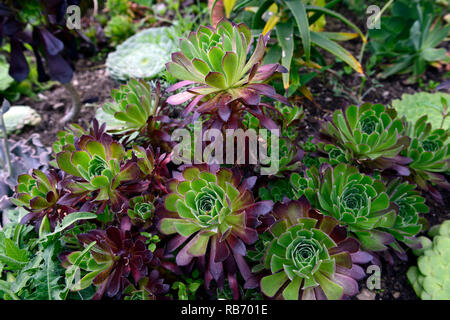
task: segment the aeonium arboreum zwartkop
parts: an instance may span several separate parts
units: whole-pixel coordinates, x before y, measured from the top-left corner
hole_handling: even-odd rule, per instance
[[[94,128],[91,135],[83,135],[73,143],[74,148],[67,149],[60,152],[56,155],[56,161],[59,168],[74,177],[67,183],[66,187],[76,196],[83,198],[94,192],[95,194],[93,201],[103,203],[102,209],[108,202],[114,211],[119,211],[123,203],[127,201],[127,197],[122,193],[144,191],[148,187],[149,181],[145,181],[139,180],[140,170],[137,162],[126,158],[125,148],[119,143],[114,141],[112,137],[104,132],[105,126],[98,128],[98,123],[94,120]]]
[[[170,252],[180,249],[176,256],[176,261],[179,266],[186,266],[197,261],[204,269],[204,275],[205,285],[208,289],[211,281],[215,280],[219,286],[223,286],[225,278],[227,278],[235,300],[239,297],[239,290],[237,281],[238,271],[244,280],[246,288],[256,287],[257,284],[244,258],[247,252],[246,246],[258,240],[257,228],[262,224],[261,218],[272,210],[273,201],[265,201],[255,202],[251,190],[256,181],[255,176],[243,180],[240,172],[222,168],[218,170],[211,167],[201,166],[185,168],[180,176],[168,182],[169,193],[166,197],[164,208],[160,208],[161,219],[158,228],[165,235],[177,235],[168,242],[166,249]]]
[[[59,203],[60,198],[67,193],[62,187],[64,176],[64,172],[51,169],[46,173],[40,170],[35,169],[29,174],[24,174],[19,176],[15,190],[15,195],[9,199],[17,206],[24,208],[30,212],[21,220],[21,223],[26,223],[33,220],[40,222],[46,216],[51,226],[55,227],[56,223],[61,221],[67,214],[75,211],[74,206],[76,203],[74,202],[69,205]]]
[[[373,258],[370,254],[360,251],[358,242],[354,239],[347,236],[347,231],[345,227],[339,225],[338,221],[331,217],[325,216],[312,209],[306,198],[302,196],[299,200],[276,204],[273,211],[276,221],[265,234],[267,238],[264,248],[260,255],[262,265],[254,268],[262,270],[261,289],[264,294],[277,299],[296,300],[334,300],[353,296],[359,292],[357,280],[361,280],[365,276],[365,272],[357,263],[368,263]]]
[[[146,246],[143,237],[134,235],[130,230],[131,224],[127,217],[121,220],[120,228],[113,226],[108,227],[106,230],[92,230],[84,234],[79,234],[77,237],[80,244],[88,249],[88,253],[77,251],[62,256],[64,266],[69,267],[72,265],[79,267],[83,273],[83,277],[71,288],[75,291],[82,290],[93,284],[96,286],[96,293],[92,299],[99,299],[105,294],[110,297],[119,296],[123,294],[122,290],[130,284],[130,275],[136,284],[149,273],[149,268],[159,264],[159,261]]]
[[[274,108],[261,102],[261,96],[266,96],[280,101],[289,104],[286,98],[276,93],[274,88],[263,82],[276,72],[286,72],[285,68],[278,64],[261,65],[269,35],[259,35],[253,54],[247,60],[247,55],[251,47],[252,38],[250,29],[243,23],[236,25],[224,19],[218,23],[216,28],[202,26],[196,31],[189,34],[188,38],[180,40],[180,51],[172,54],[172,61],[166,64],[168,72],[173,76],[182,81],[172,86],[168,91],[174,91],[189,85],[194,86],[168,98],[167,102],[174,105],[178,105],[191,100],[183,112],[187,116],[192,110],[197,114],[211,114],[210,124],[219,129],[226,124],[228,128],[238,128],[242,121],[242,112],[247,111],[257,118],[261,124],[269,129],[277,128],[275,122],[264,113],[263,107]]]

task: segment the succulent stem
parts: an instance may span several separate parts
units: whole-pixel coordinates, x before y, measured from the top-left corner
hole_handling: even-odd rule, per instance
[[[74,119],[79,113],[81,109],[82,103],[81,105],[81,100],[78,92],[71,82],[64,84],[65,89],[68,91],[72,99],[72,106],[71,108],[67,113],[60,121],[60,123],[65,123]]]

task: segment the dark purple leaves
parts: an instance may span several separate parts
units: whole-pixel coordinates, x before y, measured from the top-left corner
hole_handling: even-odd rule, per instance
[[[14,79],[19,82],[25,80],[29,73],[29,67],[24,54],[23,51],[25,49],[23,45],[18,41],[12,38],[11,43],[11,54],[9,74]]]
[[[64,84],[70,82],[73,76],[73,69],[65,59],[59,54],[52,56],[48,54],[46,56],[48,64],[49,71],[51,78],[60,82]]]

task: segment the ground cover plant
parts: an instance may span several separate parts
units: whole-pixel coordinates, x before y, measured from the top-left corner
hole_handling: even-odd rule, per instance
[[[6,58],[0,60],[0,73],[13,77],[0,80],[2,99],[0,165],[0,298],[6,300],[273,300],[408,299],[450,299],[448,282],[450,162],[448,117],[448,76],[445,57],[449,27],[444,14],[448,6],[432,1],[392,2],[279,0],[257,1],[140,1],[110,0],[90,8],[79,1],[43,1],[23,7],[20,16],[10,14],[17,4],[10,0],[0,3],[1,33]],[[44,74],[43,60],[55,80],[69,83],[79,93],[80,113],[71,123],[57,121],[68,116],[60,107],[74,99],[56,82],[49,88],[34,86],[34,98],[12,95],[12,81],[31,81],[25,69],[36,64],[40,80]],[[92,44],[97,53],[83,57],[80,64],[69,64],[70,57],[57,39],[68,32],[78,41],[72,44],[82,53],[85,40]],[[380,30],[368,30],[359,7],[372,4],[384,6]],[[81,6],[80,30],[67,29],[68,15],[54,17],[51,12],[64,13],[69,5]],[[371,86],[366,95],[346,99],[336,93],[338,76],[349,88]],[[378,270],[377,286],[370,285],[372,270]],[[65,63],[70,67],[70,78],[54,77],[67,70]],[[428,80],[443,84],[421,90]],[[27,32],[39,38],[41,42],[27,42]],[[403,31],[385,26],[394,22],[404,27]],[[33,19],[45,7],[46,15]],[[28,48],[34,55],[21,52]]]

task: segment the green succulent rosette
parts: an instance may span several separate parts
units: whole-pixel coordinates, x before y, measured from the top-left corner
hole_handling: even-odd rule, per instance
[[[235,279],[237,270],[226,266],[236,265],[242,276],[249,287],[252,275],[243,257],[246,253],[246,246],[255,242],[258,238],[257,228],[261,223],[258,218],[268,213],[272,209],[273,201],[267,201],[255,202],[250,189],[255,183],[254,177],[243,180],[240,172],[224,169],[214,170],[205,166],[189,167],[184,169],[180,177],[168,182],[168,188],[169,194],[165,197],[164,208],[160,214],[161,218],[158,227],[161,232],[166,235],[176,235],[168,246],[169,252],[181,247],[176,256],[176,263],[181,266],[190,264],[194,258],[206,259],[207,266],[205,277],[206,287],[212,279],[218,281],[227,275],[229,279]],[[233,287],[234,299],[238,296],[239,292],[237,287]]]
[[[407,123],[405,131],[411,138],[411,143],[408,148],[403,151],[403,155],[413,160],[408,165],[412,173],[413,179],[421,189],[431,191],[434,195],[436,192],[432,185],[438,185],[449,190],[450,186],[443,174],[448,174],[450,166],[450,149],[448,145],[448,141],[449,131],[442,129],[433,130],[431,124],[427,122],[427,116],[425,115],[417,120],[416,124]],[[442,201],[442,196],[437,197]]]
[[[286,98],[276,93],[275,88],[263,83],[276,72],[286,72],[285,68],[278,64],[261,65],[269,35],[259,35],[253,54],[247,59],[247,55],[251,47],[252,37],[250,29],[243,23],[237,25],[225,20],[221,20],[216,27],[202,26],[195,31],[190,33],[188,37],[180,40],[180,51],[172,53],[172,61],[166,64],[167,71],[174,77],[182,81],[170,87],[169,92],[188,86],[189,88],[168,98],[167,102],[175,106],[192,100],[184,111],[184,116],[195,110],[202,114],[215,114],[214,120],[235,125],[237,121],[242,121],[240,115],[244,109],[257,118],[264,127],[275,128],[275,124],[259,107],[262,95],[275,99],[285,104],[289,104]]]
[[[404,164],[404,161],[398,157],[401,150],[409,145],[409,141],[408,137],[402,135],[404,128],[402,121],[398,118],[395,110],[384,106],[380,104],[373,104],[367,103],[360,106],[350,105],[345,111],[339,110],[335,111],[331,120],[324,123],[321,129],[321,134],[320,139],[323,146],[330,144],[334,145],[346,153],[345,157],[352,161],[369,165],[371,167],[381,169],[393,168],[403,175],[409,175],[409,171],[397,164]]]
[[[100,112],[98,111],[96,116],[101,119],[106,119],[108,133],[126,136],[128,142],[138,139],[147,139],[146,143],[150,143],[154,147],[159,146],[166,147],[171,144],[169,132],[169,118],[164,113],[165,110],[160,102],[161,89],[158,84],[153,92],[148,83],[144,80],[130,79],[126,85],[122,85],[119,89],[113,89],[111,93],[114,102],[109,102],[104,105]]]
[[[429,207],[425,204],[425,200],[416,189],[416,185],[412,185],[398,178],[390,181],[386,187],[386,192],[390,199],[391,203],[395,204],[397,213],[396,219],[393,226],[384,230],[393,235],[396,241],[390,244],[390,246],[400,258],[406,261],[407,259],[407,255],[405,251],[398,242],[402,243],[413,249],[417,249],[421,247],[420,241],[415,237],[427,224],[427,220],[421,215],[429,211]]]
[[[429,234],[433,239],[431,242],[427,237],[422,237],[423,248],[415,253],[419,255],[417,265],[410,267],[407,273],[407,277],[418,297],[424,300],[450,300],[450,280],[449,276],[450,260],[450,220],[446,220],[440,225],[435,226],[430,229]]]
[[[384,184],[382,181],[360,173],[356,167],[343,164],[333,167],[327,165],[323,166],[317,181],[319,184],[318,191],[316,195],[318,207],[323,214],[335,218],[359,239],[364,249],[372,251],[383,251],[387,249],[386,244],[392,243],[394,239],[392,235],[382,230],[390,228],[394,226],[396,219],[395,206],[391,203]]]
[[[302,196],[301,200],[277,204],[273,213],[277,220],[267,232],[272,240],[266,242],[266,248],[262,259],[265,270],[270,270],[270,275],[264,276],[261,280],[261,290],[265,295],[279,299],[294,300],[327,299],[334,300],[355,295],[358,291],[358,285],[356,281],[364,277],[364,271],[355,262],[367,262],[368,254],[359,252],[359,244],[355,239],[347,238],[345,227],[340,226],[338,221],[330,217],[324,216],[312,209],[306,198]]]

